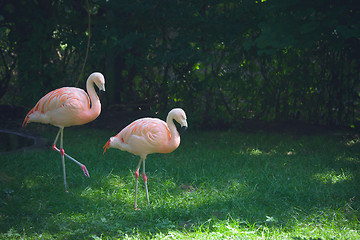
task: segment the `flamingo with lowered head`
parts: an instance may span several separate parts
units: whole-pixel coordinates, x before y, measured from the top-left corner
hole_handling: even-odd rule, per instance
[[[60,153],[62,162],[63,170],[64,184],[66,192],[68,192],[66,181],[66,176],[64,156],[65,156],[79,165],[84,172],[85,176],[90,177],[85,165],[79,162],[66,153],[63,148],[63,128],[75,125],[82,125],[92,121],[98,117],[101,111],[101,104],[94,88],[94,83],[101,90],[105,91],[105,78],[100,72],[93,72],[88,78],[86,84],[87,93],[81,89],[73,87],[63,87],[50,92],[40,99],[37,103],[34,108],[31,109],[24,119],[23,126],[25,126],[31,122],[36,122],[53,125],[60,128],[52,145],[52,149]],[[60,149],[56,148],[56,144],[60,134]]]
[[[175,108],[170,111],[165,122],[156,118],[142,118],[133,122],[120,131],[116,136],[110,138],[104,146],[104,153],[109,148],[116,148],[140,156],[140,160],[135,171],[135,201],[134,206],[137,210],[137,194],[139,171],[142,162],[143,164],[143,179],[145,186],[147,201],[148,205],[150,205],[147,184],[147,177],[145,173],[145,160],[148,154],[155,153],[169,153],[177,149],[180,143],[180,135],[174,123],[174,120],[181,125],[181,132],[187,129],[188,125],[187,124],[185,112],[179,108]]]

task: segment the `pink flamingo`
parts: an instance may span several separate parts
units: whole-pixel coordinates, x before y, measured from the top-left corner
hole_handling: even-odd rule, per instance
[[[148,206],[150,205],[147,184],[147,178],[145,172],[145,160],[148,154],[155,153],[169,153],[175,150],[180,145],[180,135],[178,132],[173,120],[177,121],[181,126],[181,133],[187,129],[186,113],[180,108],[175,108],[170,111],[165,122],[156,118],[144,118],[136,120],[123,129],[115,136],[110,138],[104,146],[104,153],[109,148],[115,148],[132,153],[132,154],[140,156],[140,160],[135,171],[135,209],[137,209],[137,194],[139,171],[142,162],[143,164],[143,179],[145,187]]]
[[[82,125],[92,121],[98,117],[101,111],[101,106],[100,101],[95,91],[93,84],[95,83],[99,89],[105,91],[105,81],[104,77],[101,73],[95,72],[87,78],[86,86],[88,94],[83,90],[73,87],[63,87],[50,92],[40,99],[37,103],[34,108],[29,111],[24,120],[23,125],[24,126],[31,122],[38,122],[46,124],[50,124],[60,128],[52,145],[52,149],[60,153],[63,167],[64,185],[67,193],[66,175],[64,156],[65,156],[79,165],[84,172],[85,176],[90,177],[85,165],[84,165],[65,153],[63,146],[63,128],[75,125]],[[60,149],[56,148],[56,144],[60,134]]]

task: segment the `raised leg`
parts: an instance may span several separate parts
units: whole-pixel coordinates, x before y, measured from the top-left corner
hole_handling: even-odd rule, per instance
[[[148,206],[150,206],[149,199],[148,189],[147,184],[147,177],[145,173],[145,157],[143,160],[143,172],[142,176],[143,174],[143,179],[145,186],[147,201]]]
[[[59,150],[56,146],[56,143],[60,134],[61,130],[60,128],[59,131],[57,135],[53,144],[52,149],[60,153],[60,154],[64,154],[64,156],[68,158],[80,166],[83,171],[83,172],[85,176],[90,178],[89,173],[85,165],[81,163],[69,155],[64,152],[64,150],[63,148],[61,152],[61,146]],[[61,135],[62,137],[62,134]]]
[[[61,132],[61,128],[59,128],[59,130],[54,141],[53,146],[53,148],[55,151],[54,146],[56,149],[56,144],[59,136]]]

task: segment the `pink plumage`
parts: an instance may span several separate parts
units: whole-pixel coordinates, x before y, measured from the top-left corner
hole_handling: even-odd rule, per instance
[[[40,99],[33,109],[31,109],[25,118],[22,126],[25,126],[31,122],[37,122],[54,125],[60,128],[76,125],[82,125],[94,120],[98,117],[101,111],[101,104],[93,86],[94,82],[101,90],[105,90],[104,83],[105,85],[105,79],[101,73],[94,73],[89,76],[87,83],[87,90],[90,96],[90,99],[87,93],[81,89],[73,87],[63,87],[50,92]],[[91,98],[91,106],[90,108],[90,100]]]
[[[85,166],[70,156],[66,154],[63,148],[63,128],[75,125],[82,125],[94,120],[98,117],[101,111],[101,106],[100,101],[96,93],[93,85],[96,84],[99,89],[105,91],[105,81],[104,77],[101,73],[95,72],[89,76],[86,83],[87,93],[81,89],[73,87],[63,87],[50,92],[40,99],[34,107],[29,112],[24,119],[23,126],[25,126],[29,123],[33,122],[37,122],[45,124],[50,124],[60,128],[54,142],[52,148],[61,154],[63,164],[64,184],[67,192],[66,179],[64,157],[65,156],[72,160],[76,163],[80,165],[85,175],[89,177],[88,171]],[[56,144],[60,134],[60,149],[56,148]]]
[[[136,182],[135,195],[135,210],[137,207],[137,180],[141,163],[143,163],[143,177],[145,185],[148,204],[149,204],[149,199],[147,187],[147,178],[145,174],[145,160],[148,154],[155,153],[169,153],[175,150],[180,145],[180,135],[174,123],[174,120],[180,124],[183,131],[187,128],[186,114],[181,108],[175,108],[169,112],[166,122],[156,118],[144,118],[136,120],[127,126],[115,136],[110,138],[104,147],[104,154],[108,148],[115,148],[132,153],[132,154],[140,156],[140,160],[135,173]]]

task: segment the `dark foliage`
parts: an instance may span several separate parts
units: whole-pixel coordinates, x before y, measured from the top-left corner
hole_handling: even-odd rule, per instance
[[[81,1],[60,0],[44,1],[16,1],[4,0],[0,4],[1,65],[0,97],[9,98],[5,91],[18,94],[17,104],[30,107],[45,93],[57,87],[68,85],[84,86],[87,75],[94,71],[103,71],[107,81],[107,90],[104,101],[105,105],[150,107],[153,112],[165,112],[175,106],[184,107],[193,123],[204,127],[231,126],[243,119],[276,120],[301,120],[311,123],[327,125],[355,125],[359,119],[359,56],[360,49],[359,8],[355,1],[266,0],[252,1],[172,1],[168,0],[122,1],[89,0]],[[84,71],[82,67],[88,54]]]

